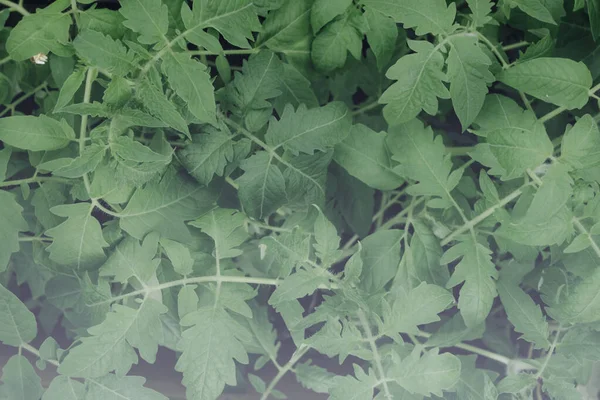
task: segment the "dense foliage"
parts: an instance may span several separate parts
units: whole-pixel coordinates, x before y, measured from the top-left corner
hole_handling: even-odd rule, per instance
[[[140,358],[154,364],[159,346],[176,351],[188,400],[212,400],[236,386],[263,399],[285,397],[277,383],[290,373],[306,388],[306,399],[323,392],[331,399],[560,399],[597,398],[600,354],[600,100],[600,1],[596,0],[454,0],[123,0],[112,11],[87,0],[57,0],[41,10],[4,0],[0,16],[0,141],[0,341],[19,350],[4,367],[0,398],[14,400],[167,399],[127,372]],[[56,368],[59,374],[46,389],[24,352],[38,356],[37,368]],[[318,365],[326,356],[351,366],[352,375]],[[72,344],[61,349],[51,332],[65,331]],[[274,364],[277,375],[265,378],[266,366]]]

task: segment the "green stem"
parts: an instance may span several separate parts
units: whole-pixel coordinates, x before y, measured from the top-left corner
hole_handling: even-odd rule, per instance
[[[509,65],[499,51],[496,45],[495,45],[484,35],[478,32],[477,31],[477,35],[480,41],[484,42],[488,47],[491,50],[502,65],[503,69],[507,69]]]
[[[2,4],[8,7],[8,8],[17,12],[24,16],[30,15],[30,14],[22,5],[15,3],[12,2],[8,0],[0,0],[0,4]]]
[[[556,333],[554,337],[553,341],[549,349],[545,359],[543,363],[539,369],[535,377],[536,380],[540,378],[543,374],[548,365],[551,358],[557,345],[559,336],[560,336],[560,328]]]
[[[12,57],[10,56],[8,56],[0,60],[0,66],[12,60]]]
[[[503,46],[502,49],[504,52],[520,48],[525,47],[529,45],[529,42],[525,41],[522,41],[508,45]]]
[[[373,357],[373,362],[375,366],[377,373],[379,376],[378,378],[381,382],[383,386],[383,392],[385,397],[390,400],[393,398],[387,383],[387,378],[381,360],[375,339],[368,320],[365,314],[362,310],[358,310],[358,317],[361,324],[367,337],[365,338],[368,342],[370,346]]]
[[[283,366],[279,370],[277,374],[274,378],[269,384],[265,391],[261,396],[260,400],[266,400],[279,382],[287,372],[291,370],[296,363],[311,349],[306,344],[301,344],[291,357],[289,361]]]
[[[573,217],[572,221],[575,226],[582,234],[586,235],[591,244],[591,246],[594,251],[598,257],[599,259],[600,257],[600,246],[596,243],[591,234],[586,228],[580,221],[577,217]]]
[[[35,88],[31,91],[23,95],[16,100],[5,108],[1,113],[0,111],[0,117],[4,116],[6,114],[11,110],[13,110],[14,111],[16,107],[28,98],[36,93],[40,90],[42,90],[46,88],[48,84],[46,81]]]
[[[36,356],[41,359],[41,355],[38,349],[26,343],[22,343],[18,348],[23,349]],[[44,360],[47,362],[57,367],[61,364],[58,361],[54,360]]]
[[[220,53],[217,53],[205,50],[192,50],[186,52],[192,55],[220,55],[218,54],[227,55],[247,55],[256,53],[261,50],[254,48],[252,49],[240,49],[224,50]]]
[[[55,177],[49,176],[42,176],[40,177],[34,177],[16,180],[0,182],[0,188],[5,187],[13,186],[17,186],[23,184],[35,183],[48,182],[69,183],[73,182],[71,180],[64,178]]]
[[[22,236],[17,239],[21,242],[32,242],[36,241],[50,243],[54,241],[50,238],[44,238],[37,236]]]
[[[441,245],[444,246],[448,244],[457,236],[471,229],[478,224],[490,216],[498,209],[504,206],[512,201],[518,197],[522,194],[525,187],[530,185],[526,184],[521,187],[517,189],[505,197],[496,204],[483,212],[476,217],[462,225],[462,226],[447,236],[442,240]]]
[[[352,116],[356,116],[364,113],[376,108],[380,106],[381,105],[377,100],[366,104],[355,110],[351,113]]]
[[[448,347],[453,347],[461,349],[487,358],[498,362],[507,366],[512,365],[518,365],[522,369],[536,369],[536,367],[522,360],[512,359],[502,355],[474,346],[464,343],[458,343],[454,345]],[[430,333],[422,331],[418,331],[415,336],[426,338],[432,337]]]
[[[561,106],[539,118],[538,120],[544,123],[557,116],[563,112],[567,110],[567,108],[562,106]],[[590,89],[588,93],[590,97],[594,95],[596,91],[600,90],[600,84],[598,84]]]
[[[280,282],[278,279],[246,277],[242,276],[222,276],[213,275],[211,276],[206,276],[190,278],[186,278],[179,280],[167,282],[156,286],[149,286],[144,289],[134,291],[99,302],[88,304],[88,306],[94,306],[104,304],[108,304],[122,300],[133,296],[142,295],[146,295],[151,292],[160,291],[173,287],[191,284],[208,283],[222,282],[223,283],[240,283],[277,286]]]

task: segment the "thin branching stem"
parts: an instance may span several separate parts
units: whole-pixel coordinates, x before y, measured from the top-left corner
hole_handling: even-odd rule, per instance
[[[362,310],[358,310],[358,316],[359,320],[362,326],[368,342],[370,346],[373,357],[373,362],[378,375],[380,376],[377,378],[381,380],[384,395],[387,399],[392,400],[393,398],[386,380],[387,378],[382,363],[378,348],[373,333],[371,329],[370,324],[365,314]]]
[[[278,383],[310,349],[307,345],[301,344],[296,350],[287,363],[279,368],[277,375],[271,381],[261,396],[261,400],[266,400],[275,388]]]
[[[46,88],[48,84],[47,82],[43,82],[43,83],[39,85],[35,88],[29,92],[26,93],[21,96],[16,100],[7,106],[6,107],[1,113],[0,111],[0,117],[2,117],[8,113],[10,111],[11,113],[15,111],[16,107],[26,100],[30,97],[36,94],[37,92]]]
[[[18,4],[8,0],[0,0],[0,4],[2,4],[8,7],[9,9],[17,12],[24,16],[27,16],[31,14],[19,3],[20,4]]]

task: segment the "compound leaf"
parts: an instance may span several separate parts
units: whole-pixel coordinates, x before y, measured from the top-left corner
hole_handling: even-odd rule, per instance
[[[17,202],[13,194],[0,189],[0,218],[2,222],[0,229],[0,271],[4,271],[10,259],[12,253],[19,251],[19,232],[28,231],[28,225],[22,215],[23,208]]]
[[[112,371],[120,375],[126,374],[134,363],[138,363],[138,357],[133,348],[138,349],[143,359],[154,364],[156,357],[156,353],[163,334],[160,315],[166,313],[167,309],[164,305],[153,299],[145,298],[137,309],[118,304],[113,305],[113,311],[108,313],[104,322],[88,329],[90,336],[81,339],[81,344],[71,349],[59,366],[59,373],[73,377],[94,378],[102,377]]]
[[[295,112],[291,105],[287,105],[279,121],[271,120],[265,137],[268,145],[273,146],[273,150],[281,147],[295,155],[301,152],[312,155],[315,150],[325,151],[334,146],[345,138],[350,127],[349,111],[343,103],[333,102],[323,107],[310,109],[302,104]]]
[[[218,398],[224,390],[225,385],[236,386],[236,367],[234,360],[243,364],[248,364],[248,356],[242,343],[250,340],[251,334],[246,328],[231,317],[223,308],[210,306],[201,308],[196,311],[187,314],[181,321],[182,326],[189,327],[183,331],[181,340],[176,347],[182,353],[177,362],[175,369],[184,374],[183,383],[187,389],[187,398],[191,400],[205,400]]]
[[[16,347],[31,341],[37,336],[37,326],[35,317],[19,299],[17,296],[0,284],[0,320],[2,323],[0,330],[0,341],[5,344]]]
[[[442,69],[444,65],[444,59],[438,48],[434,47],[431,43],[424,41],[414,41],[408,40],[408,45],[416,53],[403,56],[386,72],[386,77],[397,82],[393,83],[380,97],[379,102],[386,105],[383,110],[384,117],[390,125],[396,125],[410,121],[423,110],[432,116],[438,112],[438,97],[444,99],[450,98],[450,93],[442,82],[447,79]]]
[[[450,41],[451,45],[447,61],[448,68],[447,75],[450,85],[450,94],[455,111],[464,129],[471,125],[479,113],[484,103],[485,97],[488,91],[487,84],[494,82],[495,78],[489,71],[491,61],[479,46],[476,37],[459,36],[454,38]]]
[[[78,203],[52,207],[51,212],[61,217],[68,218],[63,223],[46,231],[46,234],[54,239],[52,243],[48,248],[52,260],[60,264],[79,270],[91,269],[97,266],[105,260],[105,254],[103,248],[108,246],[102,235],[101,227],[98,221],[92,214],[93,206],[87,203]]]
[[[465,235],[461,240],[442,255],[441,264],[447,264],[457,259],[461,258],[449,280],[446,287],[451,288],[465,282],[460,291],[458,307],[467,327],[472,328],[483,322],[491,309],[496,293],[495,280],[498,276],[498,272],[491,260],[491,251],[485,246],[477,241],[470,235]]]
[[[523,62],[502,71],[496,78],[500,81],[516,89],[524,92],[544,101],[570,109],[580,109],[588,102],[589,92],[592,85],[592,75],[584,63],[562,58],[556,58],[540,57]]]

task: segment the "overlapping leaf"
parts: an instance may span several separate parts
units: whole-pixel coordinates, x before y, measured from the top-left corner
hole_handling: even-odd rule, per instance
[[[408,41],[408,45],[416,53],[402,56],[386,73],[387,78],[397,81],[388,88],[380,98],[379,102],[386,105],[382,111],[386,120],[391,126],[407,122],[415,117],[423,110],[433,116],[438,110],[438,97],[443,99],[450,98],[450,93],[442,81],[446,81],[446,77],[442,70],[444,63],[444,59],[438,48],[425,41]]]

